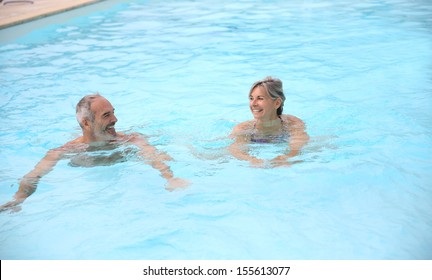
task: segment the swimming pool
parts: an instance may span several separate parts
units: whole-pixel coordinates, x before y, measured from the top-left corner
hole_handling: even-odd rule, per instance
[[[150,142],[173,156],[172,170],[177,174],[190,180],[193,184],[184,191],[168,192],[163,187],[163,179],[149,166],[135,159],[106,166],[74,167],[65,159],[40,181],[37,192],[26,200],[20,213],[0,212],[0,259],[432,259],[432,252],[432,120],[432,5],[426,1],[378,0],[355,3],[347,0],[241,1],[184,1],[117,1],[112,6],[44,26],[11,40],[4,40],[0,46],[0,116],[3,121],[1,128],[0,203],[8,202],[17,189],[19,178],[29,172],[47,150],[61,145],[79,135],[81,130],[75,120],[74,107],[83,95],[99,90],[116,107],[117,131],[136,131],[149,135]],[[230,142],[227,136],[236,124],[252,118],[248,108],[247,93],[253,82],[269,74],[283,80],[287,99],[284,111],[302,118],[306,123],[311,140],[299,158],[303,161],[288,168],[253,168],[229,155],[226,149]],[[281,146],[257,145],[251,148],[263,157],[277,153]]]

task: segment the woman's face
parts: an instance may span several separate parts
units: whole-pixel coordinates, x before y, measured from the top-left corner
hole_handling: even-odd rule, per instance
[[[270,97],[263,86],[256,86],[252,91],[249,97],[250,109],[255,119],[262,121],[268,121],[272,120],[277,119],[277,110],[281,104],[281,100],[278,98],[275,100]]]

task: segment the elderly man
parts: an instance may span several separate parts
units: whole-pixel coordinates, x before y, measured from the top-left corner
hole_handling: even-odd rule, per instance
[[[37,184],[41,178],[53,169],[57,162],[67,154],[74,153],[82,153],[94,146],[104,149],[104,144],[111,147],[118,145],[132,144],[139,148],[138,155],[142,156],[151,166],[159,171],[162,177],[167,180],[166,188],[170,190],[187,187],[188,181],[183,179],[174,177],[173,173],[170,168],[165,162],[172,159],[169,155],[163,152],[157,150],[154,146],[150,145],[142,135],[135,133],[127,134],[116,132],[115,127],[117,119],[114,113],[114,109],[110,102],[99,94],[92,94],[83,97],[76,106],[76,117],[82,129],[82,136],[75,139],[58,148],[48,151],[44,158],[41,159],[34,169],[24,176],[20,182],[19,188],[15,195],[13,200],[1,206],[0,211],[13,207],[21,203],[36,190]]]

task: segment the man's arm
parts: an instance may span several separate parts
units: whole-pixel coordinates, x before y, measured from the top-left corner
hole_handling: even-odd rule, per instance
[[[48,151],[46,155],[40,160],[33,170],[28,173],[21,179],[18,190],[15,194],[12,201],[0,206],[0,211],[6,210],[16,206],[23,202],[25,199],[35,192],[38,183],[41,177],[45,175],[50,172],[62,156],[63,152],[62,152],[61,148]]]
[[[147,141],[143,135],[137,134],[133,134],[129,141],[141,149],[139,155],[143,157],[151,166],[159,171],[162,177],[166,179],[167,181],[166,189],[171,190],[188,187],[189,183],[188,181],[180,178],[175,177],[171,169],[165,162],[173,160],[167,153],[158,150]]]

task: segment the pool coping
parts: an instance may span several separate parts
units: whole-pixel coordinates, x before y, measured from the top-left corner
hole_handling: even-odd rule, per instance
[[[100,2],[107,1],[105,0],[45,0],[23,1],[17,1],[13,4],[14,0],[3,0],[0,4],[0,29],[3,29],[35,20],[64,12]],[[10,3],[4,4],[4,1],[10,1]]]

